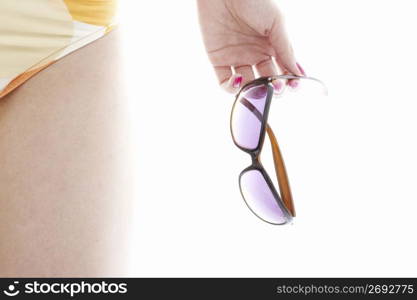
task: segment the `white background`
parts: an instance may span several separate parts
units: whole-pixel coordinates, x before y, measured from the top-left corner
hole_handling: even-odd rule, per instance
[[[415,1],[377,1],[285,0],[277,1],[286,17],[287,27],[298,59],[308,74],[323,79],[329,88],[329,97],[309,96],[302,92],[289,94],[273,102],[270,120],[280,142],[292,185],[298,216],[291,226],[271,226],[254,217],[242,201],[238,188],[238,175],[250,162],[249,157],[233,145],[229,130],[229,116],[233,98],[219,88],[205,53],[199,31],[195,1],[125,1],[121,10],[125,57],[127,63],[126,78],[131,93],[132,109],[136,119],[133,129],[138,140],[137,162],[132,162],[139,170],[137,182],[138,190],[137,233],[138,246],[131,276],[417,276],[416,248],[417,208],[417,150],[416,137],[417,91],[415,75],[417,46],[415,29],[417,25]]]

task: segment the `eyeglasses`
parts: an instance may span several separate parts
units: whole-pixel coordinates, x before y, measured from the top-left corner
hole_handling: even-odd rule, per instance
[[[243,86],[237,95],[232,110],[230,124],[233,141],[238,148],[250,154],[252,160],[252,164],[241,172],[239,178],[240,191],[245,202],[251,211],[262,220],[268,223],[278,225],[289,223],[296,216],[290,186],[285,166],[277,140],[272,130],[267,121],[271,102],[274,94],[274,81],[282,79],[308,79],[316,81],[322,84],[320,80],[310,77],[302,77],[290,75],[281,75],[270,77],[263,77],[255,80]],[[260,162],[260,156],[266,132],[270,140],[276,174],[280,193],[278,193],[268,174]]]

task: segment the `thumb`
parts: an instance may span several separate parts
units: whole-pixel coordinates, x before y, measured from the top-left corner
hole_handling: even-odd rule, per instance
[[[279,20],[276,20],[270,34],[270,43],[274,50],[277,62],[284,72],[299,76],[303,76],[303,74],[298,67],[293,51],[293,49],[288,38],[282,18],[279,18]]]

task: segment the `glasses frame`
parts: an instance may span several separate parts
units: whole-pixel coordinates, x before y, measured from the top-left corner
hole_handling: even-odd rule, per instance
[[[277,76],[263,77],[253,80],[242,87],[236,96],[232,109],[230,120],[230,128],[233,141],[237,147],[251,156],[252,163],[239,174],[239,186],[240,192],[245,203],[252,212],[255,215],[264,222],[275,225],[283,225],[291,222],[295,215],[295,211],[289,182],[285,166],[278,143],[272,129],[268,124],[268,117],[271,104],[274,93],[274,88],[272,84],[273,80],[286,79],[311,79],[315,81],[322,82],[314,78],[304,76],[282,75]],[[257,112],[258,118],[262,118],[261,123],[261,130],[258,143],[255,149],[248,149],[241,146],[237,143],[233,134],[232,122],[234,109],[238,102],[242,92],[253,86],[261,86],[264,85],[267,87],[267,94],[263,113]],[[242,190],[241,179],[245,173],[254,170],[259,171],[265,180],[278,205],[284,214],[286,222],[282,223],[273,223],[266,220],[253,211],[246,200]],[[260,160],[260,156],[267,132],[271,143],[274,160],[274,165],[280,191],[279,194],[270,177],[264,168]],[[253,108],[247,108],[252,110]]]

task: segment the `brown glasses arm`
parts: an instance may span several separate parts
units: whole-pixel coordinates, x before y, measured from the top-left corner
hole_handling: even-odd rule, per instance
[[[270,139],[274,162],[276,174],[278,181],[281,196],[282,200],[289,211],[294,218],[295,216],[295,210],[293,202],[292,195],[287,174],[285,166],[277,140],[269,124],[267,124],[266,130]]]
[[[278,144],[277,140],[269,124],[267,124],[266,129],[268,135],[270,140],[273,154],[274,164],[276,174],[278,181],[279,188],[282,200],[292,216],[295,217],[295,210],[293,202],[292,195],[287,174],[285,166]],[[239,101],[257,117],[259,121],[262,121],[263,117],[262,115],[253,104],[246,99],[244,97]]]

